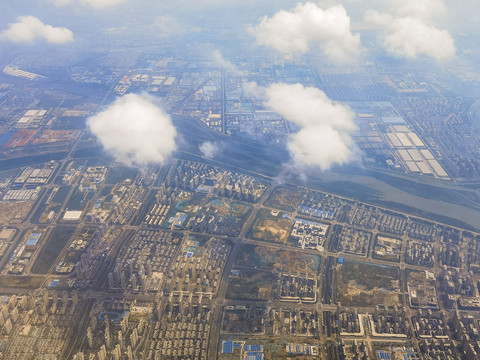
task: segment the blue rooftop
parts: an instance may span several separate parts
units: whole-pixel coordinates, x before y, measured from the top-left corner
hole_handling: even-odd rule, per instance
[[[389,360],[391,359],[391,355],[390,352],[388,352],[381,350],[377,350],[377,359],[380,360],[384,359]]]
[[[253,355],[249,355],[249,353],[247,353],[247,357],[246,355],[245,360],[263,360],[263,353],[257,353],[253,352],[255,353],[250,353]]]
[[[248,351],[259,352],[263,352],[263,346],[261,345],[245,345],[245,351],[250,352]]]
[[[60,282],[60,280],[58,279],[53,279],[49,285],[49,287],[56,287]]]
[[[233,341],[222,341],[221,347],[221,351],[222,353],[231,354],[233,353]]]

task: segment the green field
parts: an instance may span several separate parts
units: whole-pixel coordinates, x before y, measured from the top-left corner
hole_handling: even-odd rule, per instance
[[[287,242],[293,223],[291,216],[288,218],[281,216],[286,213],[279,212],[277,216],[271,215],[272,211],[269,209],[260,209],[252,227],[247,233],[247,237],[258,240],[280,243],[284,244]]]
[[[109,168],[106,179],[106,184],[114,185],[120,183],[124,182],[127,179],[134,180],[138,173],[138,170],[134,168],[126,167],[111,167],[113,168]]]
[[[75,227],[63,226],[58,226],[52,233],[43,247],[37,260],[32,268],[32,273],[46,274],[54,263],[60,253],[64,247],[69,241],[71,237],[75,231]]]
[[[4,276],[0,275],[0,283],[2,286],[15,288],[30,289],[36,289],[40,286],[44,279],[39,277],[23,276]]]
[[[226,297],[230,299],[257,300],[270,300],[272,295],[273,290],[276,284],[276,276],[270,272],[253,270],[242,270],[238,276],[230,278],[227,290]]]
[[[68,210],[72,210],[83,211],[89,200],[90,200],[94,197],[95,193],[93,191],[83,192],[81,191],[77,188],[72,195],[68,201],[66,208]]]
[[[71,189],[71,186],[60,186],[56,193],[55,194],[52,199],[52,202],[57,203],[63,204]]]
[[[434,286],[436,282],[432,279],[428,279],[425,271],[423,271],[407,269],[406,271],[407,279],[407,284],[409,285],[413,285]]]
[[[399,293],[398,292],[400,287],[399,280],[400,275],[397,267],[384,266],[346,260],[337,271],[336,281],[337,285],[336,294],[336,301],[345,306],[359,306],[382,305],[400,305]]]
[[[251,206],[246,204],[234,201],[229,199],[219,198],[212,198],[208,203],[209,206],[215,208],[220,216],[232,217],[242,221],[246,219],[248,215],[252,208]]]
[[[48,190],[48,191],[43,198],[42,202],[35,212],[32,217],[32,222],[38,222],[45,223],[49,212],[52,211],[58,212],[61,208],[63,203],[68,195],[69,191],[71,190],[71,186],[60,186],[54,195],[50,200],[49,204],[46,203],[52,194],[53,188]]]
[[[272,207],[283,210],[292,212],[296,210],[302,199],[302,194],[300,191],[290,188],[280,187],[271,194],[270,195],[265,203],[266,206]]]
[[[317,274],[321,257],[317,255],[306,254],[292,250],[285,250],[272,247],[249,244],[244,244],[240,250],[235,261],[236,264],[243,266],[255,267],[267,269],[274,269],[281,271],[296,273],[302,273]]]

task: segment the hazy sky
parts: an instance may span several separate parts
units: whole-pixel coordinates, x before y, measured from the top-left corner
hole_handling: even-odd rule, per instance
[[[281,10],[290,11],[300,4],[304,6],[308,3],[288,0],[178,0],[174,1],[152,0],[17,0],[3,3],[0,18],[4,31],[11,24],[17,22],[19,17],[32,16],[37,18],[43,23],[54,27],[67,28],[73,32],[77,41],[87,34],[101,31],[107,28],[118,28],[125,27],[133,33],[140,26],[148,26],[158,29],[159,19],[167,20],[187,31],[200,27],[208,29],[221,26],[226,28],[230,27],[238,33],[247,33],[249,27],[258,25],[264,16],[271,18]],[[309,5],[325,10],[334,5],[342,5],[351,21],[352,29],[371,27],[375,24],[364,16],[368,12],[374,11],[384,15],[388,14],[394,19],[410,18],[421,19],[429,26],[434,26],[450,32],[454,38],[461,33],[470,34],[478,33],[480,29],[480,4],[475,0],[464,0],[457,2],[450,0],[410,0],[406,1],[388,0],[352,0],[338,1],[322,0],[317,2],[312,0]],[[167,31],[170,27],[164,26],[162,31]]]
[[[206,55],[231,72],[240,72],[224,54],[247,44],[254,54],[260,51],[280,55],[304,56],[332,66],[361,64],[374,54],[391,57],[419,63],[426,58],[441,65],[454,63],[462,53],[458,40],[479,35],[480,7],[476,0],[464,0],[457,2],[450,0],[326,0],[301,2],[288,0],[184,0],[169,1],[157,0],[16,0],[3,5],[0,33],[0,49],[7,46],[14,51],[4,51],[5,56],[13,58],[27,49],[31,51],[54,48],[61,52],[88,51],[90,47],[98,51],[120,50],[122,41],[126,48],[154,44],[159,39],[176,39],[172,44],[189,43],[195,45]],[[264,93],[265,104],[299,127],[300,131],[289,136],[288,149],[294,161],[326,170],[334,164],[344,164],[357,156],[350,133],[355,130],[353,114],[347,106],[333,102],[319,89],[305,87],[301,84],[272,84],[266,88],[255,87]],[[163,162],[176,147],[175,139],[176,133],[168,115],[150,99],[135,95],[127,95],[89,121],[89,126],[106,148],[114,152],[118,160],[130,164],[148,164],[154,162]],[[206,157],[212,157],[221,150],[222,144],[204,143],[200,150]],[[145,148],[143,139],[146,135],[164,139],[162,146],[154,149]],[[133,128],[129,127],[136,113],[143,111],[145,122],[136,122]],[[122,120],[125,126],[118,126],[116,119],[118,114],[128,114]],[[131,134],[136,134],[128,147],[124,146]],[[323,145],[322,156],[318,156],[319,145]],[[368,42],[362,36],[369,30]]]

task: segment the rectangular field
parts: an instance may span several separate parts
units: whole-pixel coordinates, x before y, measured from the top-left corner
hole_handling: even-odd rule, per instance
[[[337,285],[336,294],[336,301],[341,303],[344,306],[369,306],[385,304],[386,305],[400,305],[399,292],[400,287],[399,280],[400,276],[399,269],[395,267],[376,265],[346,260],[342,266],[337,271],[336,281]]]
[[[279,249],[274,247],[249,244],[244,244],[240,250],[235,261],[236,265],[267,269],[275,269],[278,271],[287,271],[291,273],[305,273],[314,275],[317,274],[321,257],[317,255],[308,254],[291,250],[287,250]]]
[[[71,237],[74,233],[76,229],[75,227],[65,226],[58,226],[54,230],[45,244],[37,260],[32,268],[32,273],[46,274],[49,270],[65,246],[69,241]]]

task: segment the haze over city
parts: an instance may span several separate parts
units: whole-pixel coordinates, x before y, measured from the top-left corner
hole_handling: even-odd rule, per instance
[[[475,0],[343,0],[298,1],[286,0],[196,0],[21,0],[4,3],[0,15],[0,310],[0,359],[72,359],[76,360],[191,359],[248,360],[279,359],[480,359],[480,45],[480,6]]]

